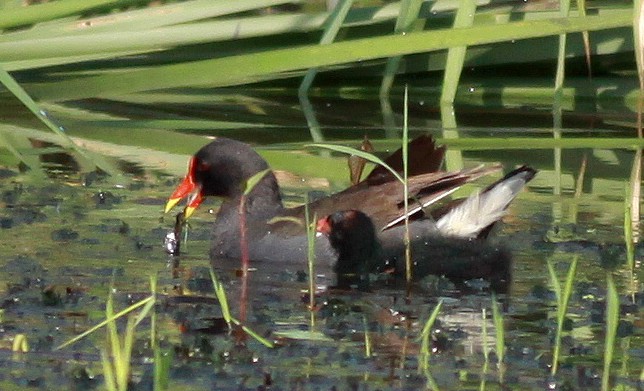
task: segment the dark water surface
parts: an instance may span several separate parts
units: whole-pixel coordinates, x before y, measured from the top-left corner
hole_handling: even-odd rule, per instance
[[[397,100],[390,115],[374,100],[320,97],[312,102],[321,130],[309,129],[298,102],[266,91],[250,96],[234,94],[213,97],[206,91],[193,91],[181,105],[173,94],[131,96],[124,100],[99,100],[47,106],[47,110],[87,152],[87,160],[59,148],[60,142],[6,96],[0,132],[0,287],[0,325],[0,389],[104,389],[100,353],[106,341],[103,329],[61,351],[53,348],[101,321],[111,285],[117,310],[149,295],[149,276],[157,275],[159,300],[156,309],[157,336],[163,352],[171,352],[170,389],[378,390],[383,389],[544,389],[550,384],[560,389],[600,389],[604,356],[606,273],[613,270],[621,300],[620,324],[610,379],[626,389],[635,389],[644,367],[644,316],[640,261],[644,249],[636,247],[636,269],[632,275],[625,263],[624,209],[635,152],[627,143],[618,148],[588,145],[573,149],[535,146],[538,141],[592,137],[631,137],[632,131],[612,124],[616,114],[566,113],[563,131],[553,132],[550,110],[457,108],[458,131],[442,131],[438,111],[417,98],[409,105],[412,134],[430,133],[451,145],[446,164],[449,169],[500,162],[506,171],[526,163],[541,171],[514,203],[494,239],[514,253],[513,279],[508,293],[497,297],[503,311],[506,350],[503,383],[496,359],[491,294],[484,281],[471,281],[467,290],[440,278],[428,278],[415,285],[409,303],[402,288],[390,287],[367,292],[320,292],[315,327],[311,329],[307,295],[307,264],[279,269],[258,263],[250,278],[248,327],[279,345],[271,350],[250,337],[241,345],[239,333],[227,333],[208,273],[209,229],[218,200],[207,201],[191,220],[188,237],[179,261],[166,254],[161,242],[174,223],[174,215],[162,215],[164,203],[184,172],[188,156],[208,141],[207,136],[223,135],[253,143],[275,168],[289,205],[302,203],[308,191],[332,193],[349,185],[346,157],[303,147],[312,141],[338,141],[355,147],[367,133],[378,151],[393,151],[400,143],[401,106]],[[547,262],[552,262],[562,281],[575,255],[579,261],[563,339],[559,373],[550,378],[556,315],[555,296],[549,280]],[[150,321],[140,323],[133,352],[131,390],[152,390],[154,355],[149,343]],[[439,300],[443,304],[434,328],[430,372],[419,372],[420,330]],[[238,262],[217,265],[235,316],[240,308]],[[86,168],[99,157],[121,175],[107,177]],[[27,335],[29,353],[12,353],[12,343],[18,334]],[[321,287],[333,280],[328,271],[320,270],[317,282]],[[486,349],[490,351],[489,366],[484,370]],[[526,138],[523,144],[509,143],[518,137]]]

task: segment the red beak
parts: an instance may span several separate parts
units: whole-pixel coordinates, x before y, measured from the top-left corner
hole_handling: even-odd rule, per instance
[[[184,211],[185,218],[187,218],[193,214],[196,209],[203,201],[203,197],[201,185],[196,183],[195,180],[196,159],[192,157],[189,162],[188,172],[186,176],[170,197],[165,208],[165,213],[167,213],[179,203],[184,198],[188,197],[188,202]]]

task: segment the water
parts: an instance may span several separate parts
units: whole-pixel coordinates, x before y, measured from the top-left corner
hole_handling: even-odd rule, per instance
[[[53,348],[103,320],[108,291],[113,290],[117,310],[149,295],[149,275],[158,276],[157,333],[163,351],[171,352],[170,389],[418,389],[435,386],[442,389],[498,388],[502,371],[496,366],[492,298],[483,281],[472,281],[467,292],[440,278],[428,278],[417,284],[408,303],[403,289],[392,287],[369,292],[321,292],[316,301],[316,326],[311,333],[308,305],[306,265],[275,270],[257,265],[251,276],[247,327],[279,345],[271,350],[250,337],[240,345],[240,333],[227,334],[210,281],[208,266],[209,226],[218,202],[210,199],[192,219],[180,262],[165,253],[162,240],[174,224],[174,215],[163,215],[163,205],[185,171],[188,156],[214,136],[226,136],[252,142],[276,170],[288,204],[302,203],[308,191],[335,192],[349,185],[345,157],[305,147],[313,141],[338,141],[356,147],[367,133],[381,155],[399,146],[401,104],[394,99],[391,111],[382,111],[378,100],[325,97],[312,101],[318,129],[310,129],[297,101],[271,90],[218,96],[197,89],[189,95],[169,94],[125,97],[123,102],[97,100],[45,107],[83,150],[66,152],[57,147],[62,142],[15,106],[1,125],[0,220],[0,296],[2,300],[2,336],[0,388],[71,389],[103,388],[100,349],[105,347],[104,329],[60,351]],[[610,376],[617,382],[634,388],[643,367],[641,249],[637,245],[635,274],[624,265],[624,206],[635,154],[630,142],[605,148],[599,139],[577,148],[533,147],[553,138],[551,111],[535,108],[496,110],[457,106],[458,131],[442,131],[438,111],[420,98],[411,97],[410,120],[413,135],[428,132],[450,144],[448,168],[501,162],[506,171],[525,162],[541,171],[514,203],[494,239],[513,250],[513,279],[509,293],[498,296],[503,312],[507,350],[502,381],[511,389],[562,388],[599,389],[603,370],[605,270],[614,270],[622,305],[615,362]],[[575,254],[579,259],[558,375],[549,378],[556,310],[546,262],[551,261],[562,280]],[[609,125],[601,113],[574,112],[564,116],[565,129],[558,133],[565,141],[594,136],[631,138],[629,128]],[[133,354],[132,389],[150,389],[153,379],[153,353],[149,341],[149,320],[139,326]],[[419,333],[426,319],[440,300],[444,304],[434,329],[430,372],[418,373]],[[235,316],[240,308],[238,262],[217,265]],[[11,343],[18,333],[26,335],[30,353],[11,353]],[[108,177],[88,170],[95,161],[122,174]],[[318,284],[324,285],[333,279],[328,270],[319,270]],[[489,365],[485,365],[484,350],[490,352]],[[187,102],[178,105],[176,96],[183,96]],[[525,136],[525,143],[511,141]]]

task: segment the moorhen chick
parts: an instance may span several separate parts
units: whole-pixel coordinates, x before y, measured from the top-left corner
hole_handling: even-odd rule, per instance
[[[510,282],[511,257],[508,251],[483,240],[495,223],[500,220],[512,199],[535,174],[533,169],[523,166],[513,171],[481,192],[449,204],[433,213],[431,218],[416,219],[410,222],[411,251],[413,263],[412,277],[419,279],[430,274],[444,276],[457,283],[476,278],[486,278],[494,290],[505,290]],[[405,248],[401,239],[394,245],[381,246],[371,219],[360,210],[352,209],[336,212],[317,221],[316,231],[326,236],[338,257],[334,270],[337,275],[337,285],[344,288],[354,285],[364,288],[368,287],[368,273],[386,272],[401,279],[406,276]],[[400,238],[404,235],[403,226],[396,226],[380,236],[389,241],[389,235]]]
[[[247,144],[227,138],[219,137],[198,151],[190,160],[187,175],[171,196],[166,206],[166,213],[184,198],[188,199],[184,212],[188,217],[206,196],[218,196],[224,199],[216,216],[210,254],[212,260],[224,258],[240,258],[240,224],[239,211],[245,183],[250,177],[268,168],[267,162]],[[257,261],[303,263],[307,256],[307,243],[304,224],[293,223],[293,217],[304,222],[304,207],[284,208],[275,174],[270,170],[245,197],[246,232],[250,260]],[[384,168],[377,166],[365,179],[343,191],[309,203],[310,215],[326,216],[338,211],[358,208],[369,217],[375,229],[376,236],[385,253],[396,253],[402,246],[402,237],[395,228],[404,220],[403,201],[403,186]],[[430,136],[421,136],[411,141],[408,147],[410,212],[411,218],[424,217],[426,208],[447,196],[466,183],[500,170],[500,166],[477,167],[454,172],[438,171],[444,155],[444,147],[437,147]],[[316,263],[334,266],[339,256],[326,236],[316,237]],[[446,232],[455,227],[449,210],[459,206],[448,204],[434,213],[434,217],[444,215],[445,227],[440,229]],[[524,180],[511,182],[515,185],[498,203],[503,210],[529,178],[525,175]],[[402,170],[401,153],[399,149],[384,161],[397,170]],[[502,211],[491,212],[488,225],[500,218]],[[527,172],[535,173],[531,169],[523,168]]]

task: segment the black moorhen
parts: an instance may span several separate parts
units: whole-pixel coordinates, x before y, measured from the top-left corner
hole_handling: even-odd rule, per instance
[[[349,288],[352,284],[365,289],[369,287],[368,273],[382,271],[387,264],[383,258],[382,249],[376,235],[376,231],[371,219],[361,211],[352,209],[336,212],[319,220],[316,227],[316,231],[327,236],[331,246],[337,253],[337,261],[333,267],[336,277],[336,286],[342,288]],[[404,247],[402,251],[399,255],[403,255]]]
[[[166,204],[166,213],[182,199],[188,197],[185,213],[188,217],[206,196],[224,197],[214,223],[210,258],[240,258],[240,228],[239,209],[243,185],[253,175],[268,168],[268,164],[248,144],[225,138],[219,137],[199,150],[190,160],[188,173]],[[282,203],[279,187],[274,172],[268,172],[247,196],[245,210],[250,260],[255,261],[285,262],[300,263],[306,260],[307,247],[304,226],[279,217],[294,217],[303,222],[304,207],[285,208]],[[396,231],[404,217],[402,185],[385,169],[377,166],[365,179],[341,192],[309,204],[311,215],[326,216],[338,211],[358,208],[370,218],[382,248],[386,253],[399,251],[403,239]],[[438,171],[444,155],[444,147],[437,147],[430,136],[420,136],[409,143],[409,177],[410,213],[414,219],[424,216],[426,207],[444,198],[466,183],[499,170],[501,166],[479,167],[453,172]],[[322,236],[316,239],[316,262],[331,266],[336,263],[338,256],[326,237]],[[439,227],[443,233],[455,228],[449,210],[459,206],[449,204],[432,214],[434,218],[444,215],[438,222],[445,221],[446,227]],[[502,196],[498,203],[503,210],[527,180],[527,178]],[[384,161],[395,169],[402,169],[401,154],[400,149]],[[502,211],[496,211],[486,220],[488,226],[502,215]],[[523,167],[526,173],[535,171]]]
[[[527,182],[535,176],[535,170],[524,166],[513,171],[481,192],[450,204],[436,211],[431,218],[418,219],[410,222],[411,248],[413,263],[413,278],[418,279],[431,274],[444,276],[457,283],[476,278],[484,278],[490,281],[492,289],[504,291],[510,281],[511,256],[505,249],[489,244],[482,240],[496,222],[500,220],[510,202]],[[316,230],[327,236],[338,257],[334,270],[337,275],[337,286],[346,287],[353,284],[363,287],[369,286],[367,273],[385,271],[403,279],[406,274],[403,240],[395,241],[395,245],[381,246],[370,218],[361,211],[353,209],[336,212],[318,220]],[[381,235],[382,240],[390,240],[388,235],[403,238],[402,226],[387,230],[387,235]]]

